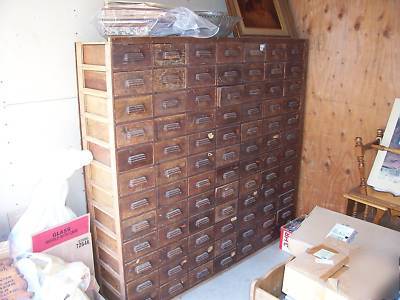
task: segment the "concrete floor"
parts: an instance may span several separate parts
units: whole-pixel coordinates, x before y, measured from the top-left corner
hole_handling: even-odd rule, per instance
[[[176,298],[183,300],[200,300],[204,299],[211,300],[222,300],[226,299],[233,300],[245,300],[249,299],[250,283],[255,279],[261,276],[280,263],[287,260],[289,255],[279,250],[279,242],[275,242],[268,247],[259,251],[251,256],[243,260],[235,266],[190,290]]]

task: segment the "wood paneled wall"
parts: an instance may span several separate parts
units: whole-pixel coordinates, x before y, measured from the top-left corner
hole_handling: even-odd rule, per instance
[[[341,194],[359,183],[356,160],[354,153],[354,137],[361,136],[366,140],[374,139],[377,128],[385,127],[395,96],[400,97],[400,0],[394,0],[301,0],[291,0],[290,5],[295,21],[298,35],[309,40],[309,59],[306,98],[306,109],[298,213],[307,213],[316,205],[343,212],[346,204]]]

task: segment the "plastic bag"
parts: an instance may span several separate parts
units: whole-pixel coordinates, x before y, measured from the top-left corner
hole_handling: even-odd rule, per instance
[[[55,158],[49,159],[48,164],[44,164],[44,168],[47,168],[46,174],[41,180],[35,188],[32,193],[31,201],[27,209],[13,228],[9,236],[9,241],[12,258],[16,259],[21,255],[32,251],[32,235],[51,227],[67,222],[76,217],[72,210],[65,206],[65,203],[68,192],[68,183],[67,179],[77,170],[90,163],[93,158],[91,153],[86,150],[82,151],[74,149],[69,149],[55,153]]]

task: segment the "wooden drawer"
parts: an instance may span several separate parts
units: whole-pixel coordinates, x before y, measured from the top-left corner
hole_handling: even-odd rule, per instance
[[[293,62],[287,62],[285,66],[285,78],[288,79],[300,79],[304,77],[303,63]]]
[[[263,138],[259,138],[255,139],[252,139],[245,142],[241,144],[240,148],[240,153],[241,157],[251,158],[252,157],[258,157],[263,151],[265,147],[264,144]]]
[[[235,200],[216,206],[215,211],[215,221],[216,223],[222,220],[231,218],[236,215],[237,211],[237,200]]]
[[[120,196],[125,196],[132,193],[141,191],[155,187],[156,176],[155,167],[147,167],[137,170],[135,170],[119,175],[119,183],[118,187]]]
[[[217,53],[217,63],[238,63],[243,62],[244,55],[243,48],[243,44],[239,42],[219,42],[221,43],[217,43],[216,49]]]
[[[127,241],[144,235],[156,229],[157,225],[156,218],[156,214],[155,210],[148,212],[143,214],[139,216],[130,218],[121,222],[121,226],[122,240]]]
[[[224,254],[214,259],[214,274],[226,269],[232,266],[236,261],[236,251],[232,251],[232,252]]]
[[[262,184],[267,185],[269,185],[276,182],[280,179],[281,174],[280,169],[280,167],[274,167],[274,168],[263,171],[261,176],[262,182]]]
[[[301,96],[303,92],[303,82],[300,80],[293,80],[289,81],[285,81],[284,84],[284,93],[285,97],[292,96]]]
[[[254,240],[257,234],[257,225],[254,223],[246,227],[243,227],[239,228],[237,237],[237,241],[238,243],[242,243],[248,241]]]
[[[282,134],[280,133],[273,133],[275,134],[270,134],[265,136],[263,139],[263,143],[266,150],[266,151],[270,151],[280,147],[282,146]]]
[[[225,166],[217,169],[216,172],[216,185],[218,186],[222,185],[238,180],[240,175],[240,171],[239,162],[236,162],[236,163]]]
[[[138,300],[153,299],[158,299],[159,285],[159,277],[158,270],[148,275],[137,280],[127,284],[127,296],[129,300],[133,300],[140,299]]]
[[[285,160],[289,160],[293,159],[297,156],[298,148],[297,150],[298,146],[296,145],[290,145],[286,147],[285,148],[283,154],[283,159]]]
[[[157,176],[157,185],[161,185],[176,181],[183,178],[187,177],[187,160],[186,158],[183,158],[179,159],[165,162],[160,164],[157,169],[158,169]]]
[[[189,112],[185,115],[187,115],[187,129],[188,133],[191,133],[201,131],[209,130],[215,128],[216,114],[215,108],[210,110],[206,110]]]
[[[272,98],[278,98],[283,96],[284,92],[284,85],[282,81],[274,81],[272,82],[267,82],[265,85],[265,98],[269,99]]]
[[[245,228],[253,226],[257,223],[257,220],[259,215],[257,209],[257,207],[254,207],[252,208],[240,213],[239,217],[238,215],[239,228]]]
[[[294,128],[298,128],[300,123],[300,117],[299,113],[291,113],[286,116],[285,121],[286,128],[290,129]]]
[[[232,105],[234,106],[229,106],[225,107],[217,108],[217,117],[216,121],[217,127],[220,127],[230,125],[237,123],[241,121],[241,106],[239,105]]]
[[[250,43],[246,42],[245,44],[244,42],[244,61],[247,62],[264,62],[265,58],[265,52],[266,44],[264,43]]]
[[[240,167],[241,177],[246,177],[256,173],[262,170],[263,166],[263,160],[259,158],[255,158],[255,159],[244,161],[240,161]]]
[[[160,300],[168,300],[173,298],[184,291],[189,288],[189,283],[187,274],[184,275],[184,276],[178,279],[169,282],[165,284],[160,287]]]
[[[217,135],[216,140],[216,144],[217,148],[224,147],[240,143],[240,126],[238,125],[222,128],[217,129],[216,134]]]
[[[216,162],[215,159],[215,152],[206,152],[208,153],[204,153],[198,154],[188,157],[188,175],[190,176],[205,172],[207,172],[215,169]]]
[[[264,132],[262,126],[262,122],[261,120],[257,120],[259,121],[248,122],[241,125],[241,142],[246,141],[252,138],[257,138],[261,136],[265,131]]]
[[[184,238],[188,235],[188,224],[187,220],[184,220],[177,223],[169,225],[162,227],[158,230],[158,236],[159,244],[161,247],[166,245],[172,243],[176,242]]]
[[[209,43],[190,43],[188,46],[188,63],[191,65],[198,65],[202,64],[211,65],[215,64],[216,60],[216,47],[215,43],[211,42]]]
[[[218,167],[222,167],[239,161],[240,149],[240,145],[232,145],[234,146],[230,146],[223,148],[217,149],[216,152],[216,166]]]
[[[189,138],[189,155],[195,154],[203,152],[212,151],[215,149],[215,143],[216,145],[215,138],[215,130],[210,130],[212,131],[207,131],[190,135]]]
[[[199,214],[195,216],[191,216],[189,220],[189,230],[190,234],[194,234],[195,233],[203,230],[209,227],[210,226],[214,225],[214,208],[210,210],[206,211]]]
[[[186,107],[188,111],[200,111],[204,109],[210,109],[215,107],[216,105],[216,92],[214,87],[210,87],[206,88],[201,88],[191,89],[187,91],[187,100]]]
[[[237,234],[233,233],[216,241],[215,242],[215,256],[219,256],[224,253],[234,251],[236,247],[236,235]]]
[[[146,121],[134,122],[116,126],[116,143],[118,148],[143,143],[152,142],[154,138],[154,128],[152,119]]]
[[[169,264],[173,262],[181,259],[189,253],[188,246],[188,238],[185,238],[175,243],[171,244],[170,244],[164,247],[159,250],[161,259],[161,263],[164,265]]]
[[[214,231],[214,227],[212,226],[202,231],[189,236],[189,249],[199,249],[214,242],[214,235],[215,237]]]
[[[243,65],[243,79],[245,82],[260,81],[264,80],[264,63],[260,62],[261,63],[248,63]]]
[[[201,265],[206,263],[214,258],[214,246],[212,245],[208,245],[196,251],[189,256],[189,270],[192,270],[196,268]]]
[[[271,229],[267,232],[266,232],[259,234],[258,238],[261,247],[265,247],[267,245],[271,243],[275,240],[276,236],[274,233],[273,229]]]
[[[158,92],[173,91],[182,89],[186,88],[186,68],[169,68],[167,69],[157,69],[153,70],[153,88],[154,92]]]
[[[188,181],[188,186],[189,196],[195,195],[206,191],[210,189],[213,189],[215,185],[215,171],[212,171],[200,174],[199,174],[189,178]]]
[[[242,122],[252,121],[254,120],[261,119],[262,117],[262,103],[260,102],[255,102],[250,103],[246,103],[242,105]]]
[[[164,44],[153,44],[154,66],[159,67],[166,66],[170,66],[185,65],[186,61],[186,51],[184,43],[168,43]]]
[[[273,99],[275,100],[265,101],[263,103],[263,117],[266,118],[272,117],[274,116],[281,115],[284,111],[282,100],[283,99]]]
[[[270,43],[268,48],[267,46],[266,59],[268,61],[284,61],[287,59],[286,44],[284,43],[271,43]]]
[[[216,204],[220,204],[237,199],[239,194],[239,181],[235,181],[219,187],[215,189],[215,196]]]
[[[239,192],[240,197],[242,198],[242,196],[246,195],[255,190],[259,189],[261,185],[261,175],[260,173],[256,173],[256,174],[250,176],[246,178],[242,178],[240,179]]]
[[[239,84],[243,82],[242,76],[243,70],[242,65],[220,65],[218,66],[217,67],[217,85],[221,86],[222,85],[232,85]]]
[[[272,229],[273,230],[276,223],[276,216],[275,214],[271,214],[265,215],[267,214],[262,214],[257,221],[258,221],[258,230],[259,234],[265,233],[269,233],[271,230]]]
[[[277,150],[269,151],[266,155],[266,156],[264,160],[264,165],[266,169],[269,169],[273,167],[278,165],[281,162],[282,158],[282,149],[275,149]]]
[[[280,191],[279,186],[279,184],[270,184],[272,185],[267,185],[263,186],[261,193],[262,192],[263,199],[266,201],[271,201],[272,199],[276,199]]]
[[[139,258],[125,265],[124,269],[125,271],[125,278],[127,282],[138,279],[141,277],[148,275],[153,272],[156,271],[161,264],[161,259],[159,250]]]
[[[188,200],[189,204],[189,215],[193,216],[203,212],[212,208],[215,206],[215,198],[214,191],[213,189],[209,191],[189,198]]]
[[[299,42],[293,41],[287,45],[287,57],[289,61],[296,60],[298,61],[303,59],[304,55],[304,42]]]
[[[163,141],[157,142],[155,145],[155,160],[157,163],[178,158],[183,157],[188,155],[188,139],[185,135],[184,137],[174,138]]]
[[[275,117],[271,117],[263,120],[263,133],[265,134],[269,134],[278,132],[282,131],[285,127],[284,121],[282,116],[277,116]]]
[[[282,79],[284,78],[285,70],[285,65],[284,63],[276,62],[274,63],[266,63],[265,66],[265,79],[268,80],[277,80]]]
[[[214,86],[216,83],[215,66],[212,65],[210,66],[188,67],[187,72],[187,87],[189,88],[200,87],[205,87]]]
[[[237,246],[237,260],[243,259],[245,257],[255,252],[258,248],[258,244],[256,240],[252,240],[254,241],[247,241],[243,243],[239,243]]]
[[[278,201],[278,208],[281,208],[286,207],[292,205],[296,204],[295,203],[296,196],[295,195],[295,190],[292,190],[280,195]]]
[[[186,111],[186,100],[187,96],[186,91],[181,91],[179,92],[173,92],[167,93],[157,94],[153,96],[154,108],[154,112],[155,116],[160,116],[176,114],[182,113]]]
[[[159,243],[158,244],[157,232],[153,232],[136,239],[123,244],[123,257],[125,262],[129,262],[139,257],[147,254],[156,250],[157,250]]]
[[[167,206],[171,204],[184,199],[188,196],[187,185],[187,180],[182,180],[177,182],[176,182],[162,186],[161,186],[157,188],[158,200],[158,207]]]
[[[142,69],[151,66],[153,62],[152,55],[150,48],[150,44],[118,44],[114,43],[112,49],[112,67],[114,72],[135,70],[136,69]]]
[[[265,84],[262,82],[257,82],[255,83],[249,83],[245,84],[245,90],[244,92],[246,101],[258,101],[262,100],[265,96]]]
[[[130,72],[114,73],[113,80],[113,92],[115,98],[121,97],[134,96],[142,94],[148,94],[152,93],[153,86],[152,71],[150,70],[146,70],[144,71],[134,71]]]
[[[259,208],[260,214],[262,217],[260,218],[266,217],[270,217],[275,215],[276,211],[276,204],[274,200],[270,200],[266,201],[264,200],[261,204]]]
[[[284,111],[285,110],[287,112],[296,112],[300,111],[301,105],[301,101],[299,97],[290,97],[283,100]]]
[[[178,222],[187,219],[188,215],[188,204],[187,200],[182,200],[164,207],[159,208],[157,211],[157,220],[158,226],[161,226]]]
[[[185,275],[188,271],[188,257],[186,256],[179,260],[171,263],[160,268],[159,273],[160,283],[163,284],[167,282],[181,277]]]
[[[122,98],[114,101],[115,121],[117,123],[140,120],[153,117],[153,104],[151,94],[146,96],[141,96],[126,98]]]
[[[277,224],[278,226],[282,226],[295,217],[295,207],[294,205],[290,205],[290,206],[281,209],[277,211]]]
[[[260,199],[261,194],[260,192],[260,188],[258,188],[254,190],[245,194],[242,194],[239,199],[238,204],[238,211],[242,211],[245,210],[258,206]]]
[[[122,220],[123,220],[136,215],[142,214],[145,212],[156,208],[157,204],[157,198],[156,193],[154,189],[140,193],[136,193],[130,196],[124,197],[119,199],[120,216]]]
[[[244,85],[236,85],[234,86],[230,86],[218,87],[217,90],[217,105],[218,107],[222,107],[231,105],[240,104],[244,101]]]
[[[238,224],[236,215],[234,217],[222,221],[215,224],[214,228],[215,232],[215,239],[219,239],[228,235],[232,233],[236,232],[237,228],[237,224]]]
[[[189,273],[189,283],[190,287],[192,287],[201,282],[206,280],[212,276],[214,272],[213,271],[213,262],[211,259],[211,261],[200,266],[193,270]]]
[[[154,120],[155,124],[155,130],[156,138],[160,140],[181,136],[186,134],[186,114],[180,114],[178,115],[158,118]]]
[[[297,172],[297,168],[298,162],[296,161],[290,161],[286,163],[282,165],[281,164],[281,169],[280,171],[282,175],[282,176],[287,177],[291,175],[295,174],[296,170]]]
[[[280,184],[279,189],[280,192],[284,193],[293,189],[296,187],[296,181],[294,177],[292,176],[295,174],[291,174],[289,178],[285,178]]]
[[[285,145],[298,144],[298,143],[300,139],[300,134],[299,130],[294,129],[293,131],[293,129],[283,133],[282,136],[283,140]]]

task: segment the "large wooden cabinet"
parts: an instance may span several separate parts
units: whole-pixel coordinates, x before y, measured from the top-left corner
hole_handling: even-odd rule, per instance
[[[241,39],[127,38],[113,38],[104,43],[80,43],[76,44],[81,124],[83,147],[92,151],[95,160],[85,170],[86,188],[95,245],[98,278],[104,294],[110,299],[169,299],[234,264],[277,238],[278,227],[294,216],[302,131],[306,46],[303,40],[264,37]]]

